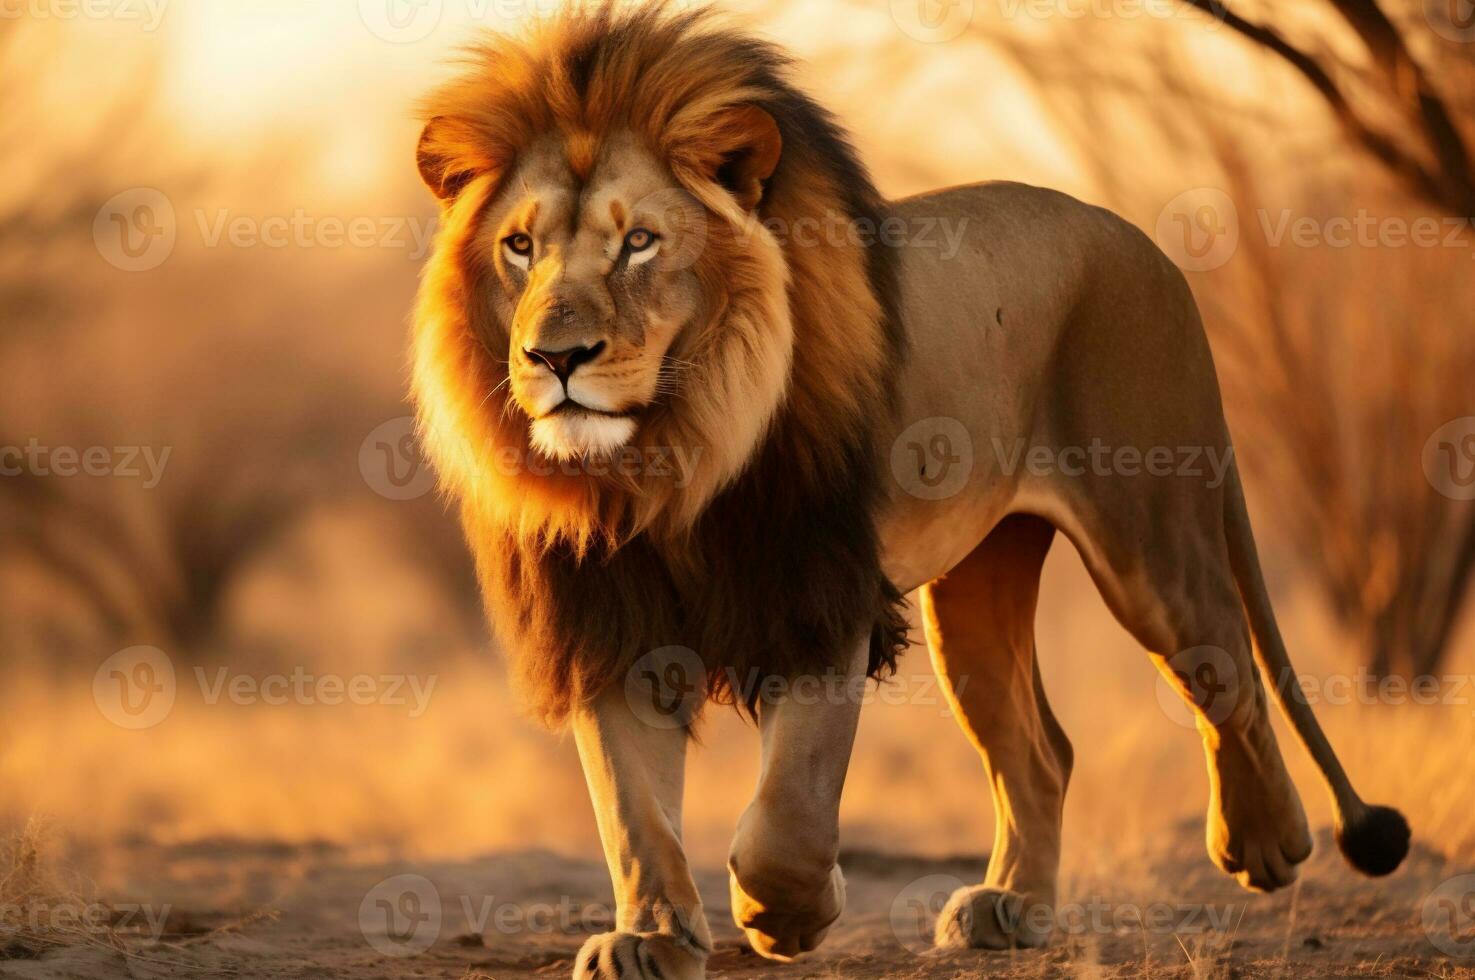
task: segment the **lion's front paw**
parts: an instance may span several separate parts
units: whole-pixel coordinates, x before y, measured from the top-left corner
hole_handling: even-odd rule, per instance
[[[837,864],[823,886],[813,895],[801,895],[791,888],[781,901],[763,902],[748,893],[736,872],[730,877],[730,890],[734,919],[744,930],[753,949],[766,958],[782,961],[789,961],[818,947],[845,907],[845,881]]]
[[[590,938],[585,944],[578,955],[573,976],[577,980],[701,980],[705,977],[705,957],[689,945],[661,933],[607,933]]]
[[[994,887],[974,886],[955,891],[940,914],[935,927],[934,943],[942,949],[981,949],[1002,950],[1017,947],[1039,948],[1049,943],[1054,923],[1053,907],[1049,903],[1031,902],[1024,895]]]

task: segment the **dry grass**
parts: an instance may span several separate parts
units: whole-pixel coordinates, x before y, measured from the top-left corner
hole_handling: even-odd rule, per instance
[[[0,960],[33,958],[60,947],[89,946],[121,951],[124,944],[112,928],[110,910],[85,896],[78,886],[67,881],[47,854],[49,835],[43,822],[33,818],[20,830],[0,838]]]

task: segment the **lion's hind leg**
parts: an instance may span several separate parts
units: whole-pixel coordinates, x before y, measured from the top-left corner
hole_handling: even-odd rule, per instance
[[[979,752],[992,785],[997,829],[984,884],[957,891],[945,905],[935,929],[938,946],[1000,949],[1043,946],[1052,934],[1064,798],[1072,764],[1072,747],[1045,700],[1035,656],[1034,623],[1040,573],[1056,529],[1037,516],[1017,515],[1006,518],[960,565],[923,589],[922,606],[928,643],[935,666],[959,722]]]
[[[1149,504],[1131,508],[1100,486],[1072,513],[1056,517],[1062,529],[1072,538],[1115,617],[1149,652],[1156,667],[1187,704],[1203,742],[1210,784],[1206,842],[1211,860],[1250,890],[1272,891],[1295,881],[1297,865],[1310,856],[1312,844],[1301,800],[1291,780],[1272,729],[1269,702],[1254,660],[1246,612],[1230,560],[1223,518],[1225,502],[1222,488],[1187,487],[1168,481],[1143,480],[1122,488]]]

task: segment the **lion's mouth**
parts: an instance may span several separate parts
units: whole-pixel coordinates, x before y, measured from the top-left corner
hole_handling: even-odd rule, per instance
[[[632,414],[592,409],[570,399],[566,400],[532,421],[530,433],[533,447],[544,455],[557,459],[567,459],[605,456],[620,450],[634,436],[638,422]]]
[[[570,398],[566,399],[539,417],[548,418],[563,415],[573,414],[615,419],[631,419],[635,418],[635,413],[628,411],[610,411],[593,408],[582,404]]]

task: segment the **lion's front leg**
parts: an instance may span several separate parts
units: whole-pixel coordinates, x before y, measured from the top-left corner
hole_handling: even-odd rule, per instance
[[[614,980],[701,980],[705,975],[705,960],[713,947],[702,906],[682,848],[680,833],[687,731],[683,725],[639,717],[627,700],[625,690],[613,689],[575,713],[573,723],[574,734],[587,779],[616,897],[616,931],[591,938],[579,953],[574,972],[575,980]]]
[[[845,887],[838,865],[840,801],[864,694],[867,648],[863,643],[848,666],[832,676],[791,679],[780,696],[759,702],[763,765],[755,799],[742,817],[729,855],[730,885],[734,919],[746,933],[754,949],[763,956],[785,961],[816,948],[845,907]]]

